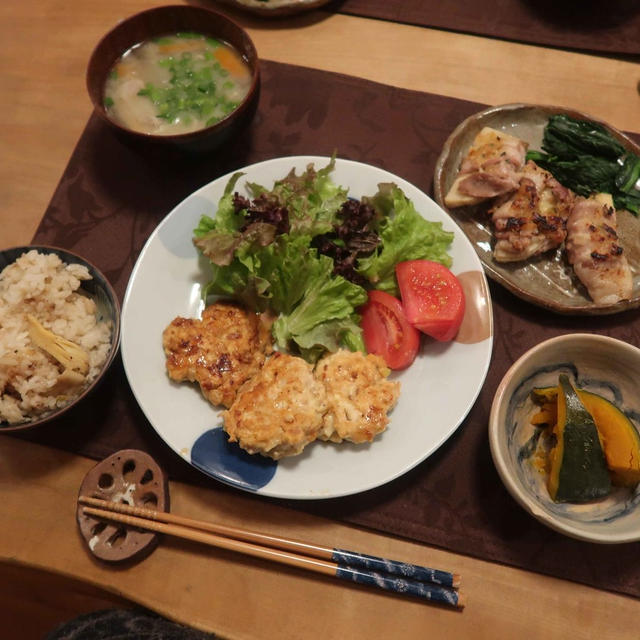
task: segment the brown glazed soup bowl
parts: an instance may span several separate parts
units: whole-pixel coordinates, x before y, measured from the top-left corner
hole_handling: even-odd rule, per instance
[[[217,148],[240,132],[251,120],[255,114],[259,97],[260,79],[258,55],[254,45],[246,31],[232,20],[221,13],[200,7],[185,5],[172,5],[145,10],[121,21],[99,41],[90,58],[86,76],[87,89],[96,114],[120,136],[129,142],[144,144],[150,143],[177,148],[187,151],[207,151]],[[229,115],[216,123],[202,129],[186,133],[167,135],[152,134],[135,131],[114,121],[107,113],[104,103],[105,83],[114,65],[126,51],[146,40],[179,32],[195,32],[224,41],[235,47],[249,67],[251,75],[251,84],[247,96]]]

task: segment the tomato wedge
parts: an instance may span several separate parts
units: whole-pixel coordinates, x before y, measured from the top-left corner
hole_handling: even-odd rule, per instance
[[[416,328],[439,341],[450,341],[455,337],[463,320],[465,308],[465,298],[461,284],[454,274],[447,268],[439,263],[427,260],[412,260],[396,264],[396,276],[401,294],[402,304],[407,320]]]
[[[385,292],[373,289],[369,294],[368,302],[360,311],[365,345],[368,352],[380,355],[390,369],[402,369],[408,367],[414,360],[418,352],[420,341],[420,333],[406,319],[401,302],[393,296]]]

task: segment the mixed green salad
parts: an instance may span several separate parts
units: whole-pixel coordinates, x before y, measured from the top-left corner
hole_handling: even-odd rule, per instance
[[[235,299],[254,311],[269,311],[275,315],[273,334],[278,346],[298,352],[309,361],[314,361],[325,352],[339,349],[364,350],[358,309],[367,302],[368,290],[377,289],[397,295],[395,264],[406,260],[427,259],[450,267],[452,260],[448,252],[454,233],[443,230],[441,222],[426,221],[398,186],[392,183],[380,183],[376,193],[358,200],[349,197],[347,189],[334,183],[330,176],[336,164],[334,158],[324,167],[318,170],[311,163],[300,176],[293,170],[269,189],[253,182],[246,183],[248,198],[236,192],[236,185],[243,173],[235,173],[229,180],[214,216],[203,215],[194,231],[194,244],[211,262],[212,277],[203,294]]]

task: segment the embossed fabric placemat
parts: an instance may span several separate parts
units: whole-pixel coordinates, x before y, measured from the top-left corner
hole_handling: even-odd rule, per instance
[[[90,117],[33,241],[68,248],[90,259],[107,275],[122,299],[131,270],[146,239],[163,217],[192,191],[219,176],[253,162],[286,155],[331,155],[337,148],[339,156],[376,165],[402,176],[430,194],[434,165],[447,136],[462,119],[481,109],[482,105],[425,93],[403,90],[352,77],[264,61],[263,87],[256,119],[230,148],[189,160],[152,147],[127,147],[97,116]],[[487,435],[487,420],[495,389],[509,365],[527,349],[550,336],[576,331],[600,332],[640,345],[640,317],[637,311],[607,317],[575,318],[556,316],[518,300],[501,287],[491,284],[495,325],[494,353],[486,383],[472,411],[453,437],[433,455],[406,475],[380,488],[356,496],[317,502],[283,502],[289,506],[456,551],[640,597],[640,544],[601,546],[578,542],[547,529],[523,511],[505,490],[492,464]],[[141,448],[152,454],[173,479],[204,485],[215,491],[234,491],[190,467],[160,440],[141,412],[129,388],[120,360],[91,397],[45,429],[20,436],[101,460],[121,448]]]
[[[404,0],[397,2],[386,0],[344,0],[334,5],[327,6],[339,12],[361,16],[523,42],[533,44],[588,51],[633,55],[640,55],[640,2],[636,0],[613,0],[605,3],[600,0],[584,0],[580,2],[566,2],[550,0]]]

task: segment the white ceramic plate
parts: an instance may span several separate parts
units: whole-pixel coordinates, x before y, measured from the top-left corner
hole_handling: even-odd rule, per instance
[[[389,482],[424,460],[454,433],[473,405],[485,379],[492,350],[492,312],[486,279],[474,248],[456,224],[430,198],[408,182],[381,169],[351,161],[337,159],[332,176],[335,182],[349,189],[349,196],[374,195],[380,182],[395,181],[426,219],[442,222],[445,229],[455,233],[450,251],[453,258],[453,270],[464,282],[468,309],[457,341],[441,345],[424,338],[420,354],[409,369],[391,375],[401,381],[401,398],[393,411],[389,428],[369,445],[359,445],[313,442],[301,455],[276,462],[258,455],[250,456],[227,442],[221,427],[220,413],[204,399],[197,385],[172,383],[167,377],[161,339],[162,332],[175,316],[198,317],[202,308],[201,291],[208,278],[208,264],[199,257],[192,243],[192,233],[202,214],[214,215],[230,173],[199,189],[176,207],[151,234],[132,272],[123,304],[121,350],[126,373],[137,402],[162,439],[182,458],[205,473],[228,484],[264,495],[283,498],[312,499],[336,497],[360,492]],[[310,163],[323,168],[330,158],[302,156],[275,159],[248,166],[236,188],[242,193],[245,179],[269,187],[295,167],[299,174]],[[478,335],[477,326],[485,326],[484,334]]]

